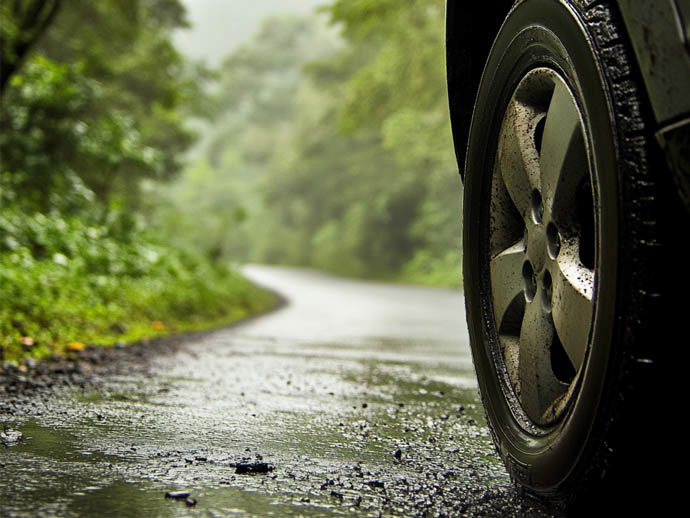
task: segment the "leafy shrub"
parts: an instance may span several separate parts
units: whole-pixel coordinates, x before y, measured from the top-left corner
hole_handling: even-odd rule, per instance
[[[255,287],[237,273],[198,256],[169,247],[159,242],[131,215],[114,209],[82,217],[36,213],[27,217],[16,209],[5,209],[0,216],[0,340],[5,359],[17,359],[27,355],[39,357],[64,350],[70,342],[107,344],[222,324],[266,308],[273,302],[271,295]]]

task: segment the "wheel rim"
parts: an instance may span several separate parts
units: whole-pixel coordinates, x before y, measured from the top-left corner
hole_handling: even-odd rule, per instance
[[[489,276],[494,319],[498,338],[496,354],[511,398],[516,398],[524,414],[537,426],[547,426],[560,419],[574,398],[579,379],[590,348],[590,336],[596,300],[596,233],[591,173],[582,114],[572,93],[560,75],[551,69],[539,68],[531,71],[521,80],[509,103],[502,121],[494,163],[489,224]]]

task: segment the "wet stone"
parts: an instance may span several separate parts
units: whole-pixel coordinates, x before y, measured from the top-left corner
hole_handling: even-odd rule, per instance
[[[332,479],[326,479],[326,480],[322,485],[321,483],[320,489],[323,490],[327,488],[329,486],[331,486],[335,484],[335,481]]]
[[[231,465],[236,468],[235,474],[263,474],[268,473],[274,470],[276,468],[272,464],[264,462],[253,462],[249,463],[236,463]]]
[[[6,446],[15,445],[23,439],[23,435],[20,431],[13,430],[9,427],[6,426],[3,431],[0,432],[0,442]]]

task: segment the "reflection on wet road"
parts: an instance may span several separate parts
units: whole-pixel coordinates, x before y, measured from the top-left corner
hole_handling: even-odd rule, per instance
[[[467,340],[462,295],[457,291],[344,280],[308,271],[254,266],[245,269],[248,276],[286,296],[288,304],[277,312],[191,341],[173,355],[156,358],[151,375],[133,374],[106,380],[101,388],[63,392],[39,410],[9,417],[11,426],[23,432],[25,440],[0,453],[4,481],[0,490],[0,515],[225,516],[232,513],[259,516],[425,516],[483,516],[526,515],[515,499],[500,460],[495,457],[478,398]],[[189,489],[196,505],[164,498],[166,491]],[[261,467],[266,473],[238,474],[237,463]]]

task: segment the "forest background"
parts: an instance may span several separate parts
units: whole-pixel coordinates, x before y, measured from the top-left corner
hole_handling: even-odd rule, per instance
[[[271,306],[273,297],[244,280],[230,266],[248,262],[309,266],[349,276],[442,285],[460,285],[460,182],[453,154],[445,87],[443,0],[333,0],[310,14],[288,14],[266,18],[255,35],[222,59],[210,64],[188,58],[172,41],[189,24],[185,7],[179,0],[14,0],[1,3],[2,101],[0,108],[0,355],[9,360],[83,348],[84,343],[110,344],[225,323]]]

